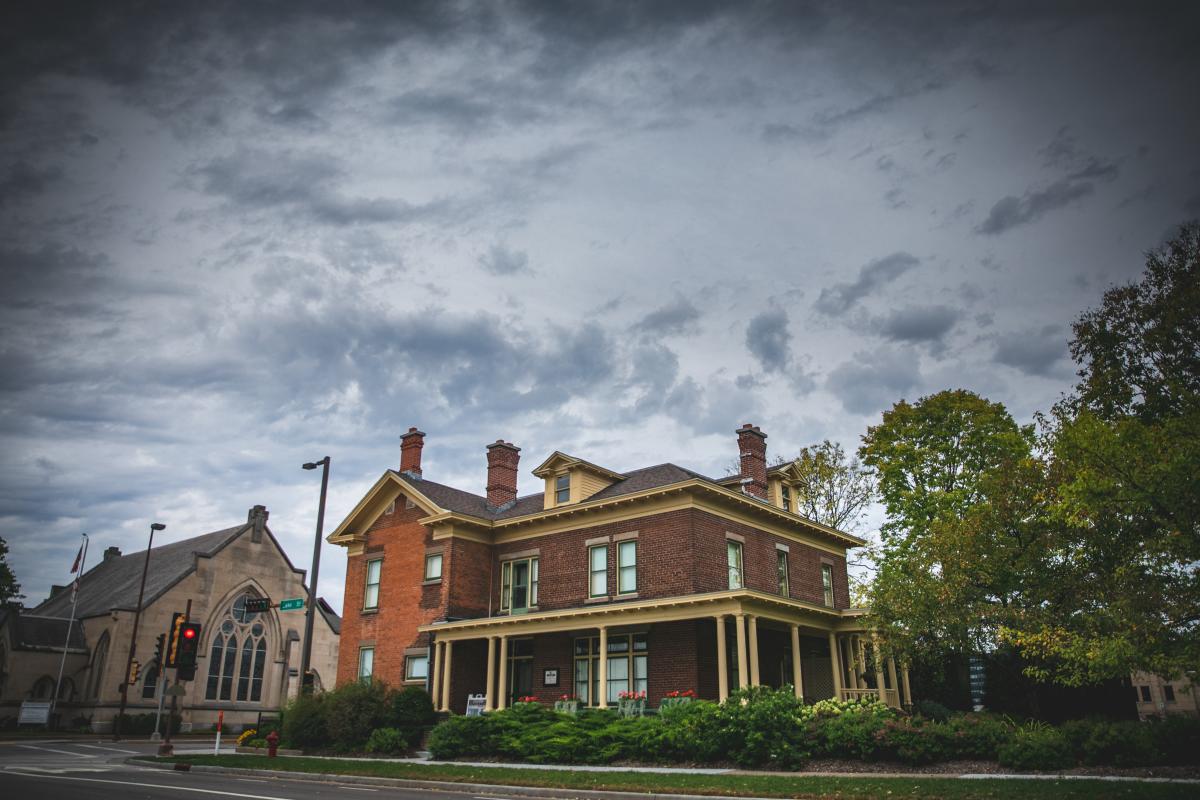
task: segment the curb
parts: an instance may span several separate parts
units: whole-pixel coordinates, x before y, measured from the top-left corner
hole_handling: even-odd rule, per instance
[[[735,797],[739,800],[780,800],[740,795],[649,793],[609,790],[580,789],[409,779],[327,773],[314,773],[188,764],[188,771],[215,774],[242,775],[315,782],[405,788],[469,794],[485,794],[561,800],[564,791],[581,800],[705,800],[716,797]],[[813,773],[810,777],[856,778],[938,778],[948,780],[1093,780],[1105,782],[1127,782],[1188,785],[1200,783],[1198,779],[1176,778],[1148,778],[1052,774],[972,774],[915,776],[911,774]],[[172,772],[177,768],[174,762],[148,761],[138,757],[129,757],[124,763]]]

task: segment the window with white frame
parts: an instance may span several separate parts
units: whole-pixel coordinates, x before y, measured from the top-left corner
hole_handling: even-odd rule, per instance
[[[443,557],[443,553],[426,554],[425,561],[424,580],[429,581],[440,580],[442,577]]]
[[[372,559],[366,563],[363,609],[376,609],[379,605],[379,595],[382,563],[382,559]]]
[[[373,666],[375,649],[372,645],[371,647],[360,647],[359,653],[358,674],[358,679],[363,682],[370,682],[373,674]]]
[[[555,484],[555,501],[556,505],[567,504],[570,499],[570,474],[564,474],[556,477]]]
[[[637,589],[637,540],[628,540],[618,543],[618,594],[636,593]]]
[[[428,665],[429,659],[427,654],[423,655],[414,654],[406,656],[405,665],[405,680],[410,681],[425,680],[428,676]]]
[[[506,561],[501,564],[501,586],[500,611],[514,614],[523,613],[537,606],[538,588],[538,569],[539,559],[535,556],[531,557]]]
[[[786,484],[781,484],[781,501],[783,510],[787,511],[791,511],[791,492],[790,487]]]
[[[607,596],[608,590],[608,545],[597,545],[589,548],[589,597],[602,597]]]
[[[743,588],[744,584],[743,577],[743,548],[741,543],[733,540],[727,540],[727,554],[729,585],[729,589],[738,589]]]
[[[821,568],[822,574],[822,582],[824,597],[824,602],[827,607],[834,607],[833,570],[832,565],[826,564],[822,564]]]
[[[777,581],[779,594],[785,596],[789,596],[789,584],[788,573],[789,569],[788,560],[788,552],[781,550],[777,550]]]

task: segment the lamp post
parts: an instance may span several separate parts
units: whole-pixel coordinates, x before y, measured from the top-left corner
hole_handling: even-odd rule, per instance
[[[312,565],[309,582],[309,601],[306,609],[305,630],[301,656],[300,675],[301,680],[300,693],[309,692],[310,685],[308,681],[316,608],[316,596],[323,532],[323,527],[330,463],[330,457],[326,456],[321,461],[302,464],[304,470],[313,470],[319,466],[323,467]]]
[[[150,528],[150,536],[145,558],[131,636],[126,668],[122,677],[121,688],[121,699],[118,715],[114,721],[113,736],[113,741],[119,741],[121,722],[126,710],[127,698],[129,683],[129,677],[135,653],[137,637],[145,585],[149,565],[154,533],[165,529],[166,525],[161,523],[151,523]]]

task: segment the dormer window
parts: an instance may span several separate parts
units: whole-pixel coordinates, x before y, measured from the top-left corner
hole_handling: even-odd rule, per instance
[[[791,491],[789,486],[785,484],[781,484],[781,498],[783,510],[791,512]]]
[[[557,476],[555,483],[555,499],[556,505],[567,504],[570,500],[570,473]]]

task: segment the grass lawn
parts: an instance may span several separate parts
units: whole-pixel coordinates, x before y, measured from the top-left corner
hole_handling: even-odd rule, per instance
[[[583,772],[483,767],[423,765],[295,757],[237,756],[195,756],[174,757],[164,760],[194,764],[297,772],[328,773],[422,780],[598,790],[792,798],[916,797],[955,800],[1068,800],[1098,798],[1158,799],[1196,797],[1198,786],[1184,784],[1177,785],[1081,780],[968,780],[934,777],[890,778],[858,777],[851,778],[784,775],[699,775],[629,772]]]

